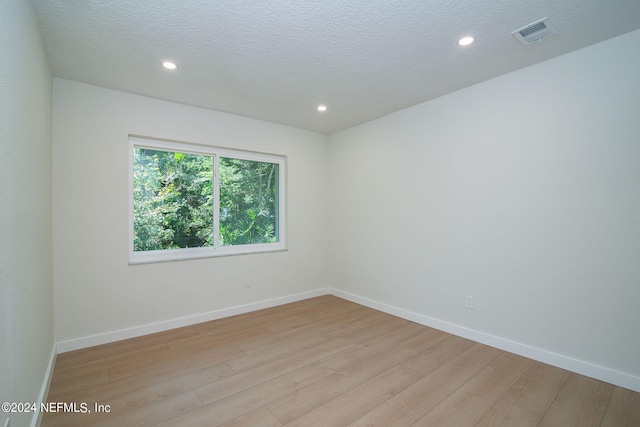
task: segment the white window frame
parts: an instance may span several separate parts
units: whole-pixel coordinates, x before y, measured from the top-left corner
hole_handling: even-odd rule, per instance
[[[286,156],[186,143],[154,139],[136,136],[129,136],[129,185],[128,189],[129,205],[129,264],[140,264],[246,254],[281,251],[287,250],[286,233]],[[210,247],[187,248],[144,251],[134,251],[134,200],[133,196],[134,182],[134,152],[138,148],[212,156],[213,160],[213,170],[214,212],[212,220],[214,227],[214,245]],[[219,161],[220,157],[272,163],[278,164],[278,180],[277,229],[278,241],[273,243],[251,244],[220,246],[219,241],[220,199],[219,180]]]

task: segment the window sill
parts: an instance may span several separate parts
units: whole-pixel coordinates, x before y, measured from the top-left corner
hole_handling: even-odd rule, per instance
[[[208,258],[212,258],[265,253],[289,251],[284,244],[276,243],[278,244],[243,245],[213,248],[190,248],[169,250],[130,252],[129,257],[129,265],[133,265],[190,260]]]

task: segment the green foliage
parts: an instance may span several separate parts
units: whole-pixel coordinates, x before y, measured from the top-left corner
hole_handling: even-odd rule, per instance
[[[213,157],[209,156],[136,148],[134,159],[134,251],[140,251],[213,246],[213,205],[214,201],[213,184]],[[278,242],[277,230],[278,182],[278,164],[228,158],[220,158],[220,245],[230,245]]]
[[[136,148],[134,162],[134,250],[138,251],[213,246],[213,158],[209,156],[178,153]]]
[[[278,241],[277,233],[278,179],[278,164],[228,158],[220,158],[220,245],[270,243]]]

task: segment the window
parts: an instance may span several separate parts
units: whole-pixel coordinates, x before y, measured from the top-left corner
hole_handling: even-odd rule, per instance
[[[285,159],[281,156],[130,137],[130,215],[129,260],[131,264],[282,250],[286,249],[284,231],[284,187]]]

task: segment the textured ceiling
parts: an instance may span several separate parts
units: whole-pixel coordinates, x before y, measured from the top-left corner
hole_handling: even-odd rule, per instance
[[[344,129],[517,69],[635,30],[640,28],[640,0],[299,0],[33,0],[54,75],[62,78],[206,108],[238,114],[328,134]],[[560,33],[537,43],[524,47],[510,33],[543,17],[549,17]],[[456,44],[462,35],[473,35],[477,42],[463,49]],[[177,63],[179,68],[171,73],[161,68],[160,63],[168,58]],[[329,106],[327,111],[319,114],[315,108],[320,102]]]

